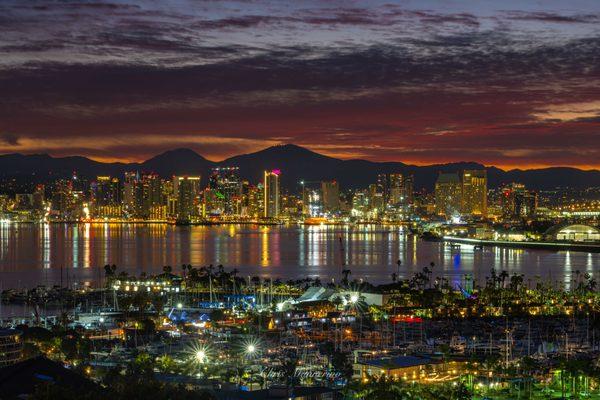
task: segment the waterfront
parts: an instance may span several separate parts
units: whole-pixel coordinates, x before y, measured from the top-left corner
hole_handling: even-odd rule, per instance
[[[59,284],[62,276],[63,284],[86,282],[93,284],[102,277],[104,264],[116,264],[120,270],[136,275],[144,272],[149,274],[161,272],[163,265],[171,265],[177,271],[181,264],[203,265],[212,264],[238,269],[241,276],[260,276],[286,280],[318,276],[323,281],[340,277],[342,253],[346,267],[351,270],[350,279],[365,279],[375,283],[388,282],[393,272],[398,272],[397,260],[402,260],[398,275],[404,279],[434,262],[434,276],[446,276],[457,283],[464,274],[471,274],[481,283],[493,268],[511,273],[524,273],[527,279],[535,280],[538,276],[545,280],[564,282],[568,289],[574,273],[597,273],[600,266],[600,255],[582,252],[559,252],[529,249],[487,248],[477,251],[473,246],[463,244],[459,249],[442,243],[423,241],[397,226],[262,226],[240,225],[202,226],[177,226],[165,224],[29,224],[3,223],[0,227],[0,275],[3,288]]]

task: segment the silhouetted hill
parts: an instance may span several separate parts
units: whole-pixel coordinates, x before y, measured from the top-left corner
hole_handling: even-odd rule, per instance
[[[139,168],[143,171],[154,171],[165,177],[176,175],[191,175],[200,173],[205,178],[211,169],[217,164],[209,160],[190,149],[182,148],[168,151],[154,157],[140,164]]]
[[[600,170],[586,171],[573,168],[560,167],[529,170],[516,170],[504,171],[495,167],[485,167],[480,163],[466,162],[420,166],[409,165],[399,162],[376,162],[364,160],[342,160],[320,154],[299,146],[289,144],[270,147],[257,152],[235,156],[219,162],[209,161],[191,149],[176,149],[165,152],[142,163],[104,163],[77,156],[69,157],[53,157],[46,154],[23,155],[19,154],[0,155],[0,177],[46,181],[69,176],[75,171],[81,176],[92,178],[98,175],[107,175],[120,176],[126,171],[153,171],[164,177],[169,177],[175,174],[203,175],[204,184],[212,168],[218,166],[236,166],[240,168],[240,175],[252,182],[259,182],[262,178],[264,170],[278,169],[282,171],[282,186],[291,189],[298,187],[299,181],[314,182],[329,179],[337,179],[343,188],[359,188],[375,182],[378,174],[396,172],[415,175],[415,189],[424,188],[431,190],[439,172],[457,172],[466,169],[476,169],[487,168],[490,187],[496,187],[504,183],[521,182],[533,189],[550,189],[558,186],[579,188],[600,186]]]

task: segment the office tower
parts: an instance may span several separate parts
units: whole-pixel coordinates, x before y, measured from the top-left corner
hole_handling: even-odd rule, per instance
[[[15,210],[25,211],[27,210],[31,210],[32,208],[32,194],[28,193],[18,193],[16,194],[15,195]]]
[[[126,195],[129,189],[133,191],[133,202],[131,211],[131,215],[136,218],[141,219],[161,220],[166,218],[166,200],[163,189],[162,180],[156,173],[145,173],[140,176],[136,175],[134,179],[129,182],[126,180],[125,191]],[[131,189],[129,187],[131,184]]]
[[[378,174],[377,179],[377,186],[376,193],[380,193],[381,195],[382,200],[384,204],[387,204],[389,200],[389,189],[390,191],[389,176],[386,174]]]
[[[11,201],[8,195],[2,194],[0,194],[0,212],[4,212],[8,211],[11,204]]]
[[[326,212],[330,212],[334,213],[340,211],[340,200],[339,185],[337,181],[322,181],[321,186],[323,209]]]
[[[368,200],[370,210],[381,213],[384,209],[385,204],[384,199],[384,195],[382,191],[382,186],[378,183],[376,184],[370,184],[368,188],[369,197]]]
[[[135,201],[135,193],[137,182],[139,179],[139,174],[135,172],[125,172],[124,177],[123,188],[122,201],[125,212],[132,217],[134,215]]]
[[[487,216],[487,175],[486,170],[463,170],[462,185],[462,214],[467,215],[485,217]]]
[[[32,196],[32,205],[33,209],[37,211],[41,211],[45,209],[45,186],[42,184],[37,184]]]
[[[303,202],[303,214],[312,217],[321,217],[323,214],[323,202],[322,195],[318,189],[306,187],[304,190],[302,204]]]
[[[248,188],[248,216],[254,219],[258,219],[264,216],[264,204],[265,206],[264,197],[264,185],[260,182],[257,186],[250,185]]]
[[[242,180],[238,177],[239,167],[222,167],[220,168],[213,168],[212,173],[209,179],[209,189],[215,191],[215,204],[211,204],[211,208],[220,214],[229,215],[238,215],[241,213],[242,187]]]
[[[354,192],[352,200],[352,206],[351,215],[357,217],[362,217],[366,216],[369,210],[369,192],[362,190],[358,190]]]
[[[201,192],[201,175],[195,176],[173,176],[171,181],[172,193],[179,197],[179,186],[181,182],[186,181],[186,184],[190,186],[190,190],[196,195],[194,196],[199,196]]]
[[[189,222],[194,218],[199,216],[199,201],[201,176],[177,176],[173,178],[173,188],[177,190],[177,199],[176,203],[177,211],[177,220],[181,222]]]
[[[393,173],[389,175],[389,204],[396,205],[400,204],[404,202],[404,198],[403,175],[399,173]]]
[[[501,202],[502,210],[504,218],[509,219],[529,218],[535,214],[537,207],[537,193],[527,190],[523,184],[513,183],[503,187],[502,191]]]
[[[461,182],[457,173],[440,173],[435,184],[435,211],[437,215],[451,218],[460,215],[461,205]]]
[[[122,215],[122,191],[119,179],[106,176],[98,176],[96,180],[92,185],[92,193],[93,209],[92,209],[94,216],[102,218],[120,218]]]
[[[403,176],[403,197],[404,195],[403,203],[406,205],[410,205],[414,203],[414,176],[412,175],[407,175]]]
[[[51,209],[54,215],[55,215],[60,219],[67,220],[72,219],[75,201],[72,182],[69,180],[60,180],[55,183],[52,193]]]
[[[280,211],[280,170],[264,171],[264,218],[278,218]]]

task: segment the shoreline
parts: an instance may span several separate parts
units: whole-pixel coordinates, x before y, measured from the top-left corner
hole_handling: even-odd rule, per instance
[[[517,248],[556,251],[573,251],[591,253],[600,253],[600,244],[589,243],[585,244],[573,243],[549,242],[527,242],[501,241],[477,239],[465,238],[449,236],[444,236],[441,240],[445,243],[458,243],[476,245],[488,247],[496,247]]]

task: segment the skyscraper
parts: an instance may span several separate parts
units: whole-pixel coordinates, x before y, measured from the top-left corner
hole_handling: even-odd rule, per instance
[[[393,173],[389,175],[390,186],[389,193],[389,204],[396,205],[402,203],[404,199],[403,175],[399,173]]]
[[[279,183],[280,174],[280,170],[264,171],[264,218],[276,218],[279,216],[280,208],[280,181]]]
[[[403,183],[404,201],[403,201],[405,205],[410,205],[414,203],[414,176],[412,175],[404,175],[403,178]]]
[[[123,206],[125,211],[128,216],[135,216],[135,207],[136,201],[135,192],[137,183],[139,179],[139,174],[135,172],[125,172],[124,176],[123,189]]]
[[[98,176],[92,186],[93,213],[97,217],[118,218],[122,216],[122,192],[120,182],[117,178],[112,178],[109,176]]]
[[[337,212],[340,208],[340,204],[339,185],[337,181],[322,181],[321,184],[322,197],[323,203],[323,207],[325,212]]]
[[[486,170],[464,170],[462,178],[462,211],[463,215],[467,215],[485,217],[487,216],[487,174]]]
[[[241,205],[243,190],[242,182],[238,175],[239,167],[221,167],[219,168],[214,168],[212,174],[209,179],[209,189],[214,191],[214,198],[217,204],[211,204],[210,208],[218,211],[218,213],[226,215],[239,215],[241,212]]]
[[[199,215],[199,206],[198,198],[200,190],[200,186],[201,176],[177,176],[173,178],[173,187],[177,189],[177,220],[181,222],[190,222],[195,217]]]
[[[527,190],[523,184],[513,183],[502,188],[501,204],[504,218],[509,219],[529,218],[535,214],[537,207],[537,193]]]
[[[435,210],[436,214],[448,218],[459,215],[461,208],[461,182],[457,173],[440,173],[435,184]]]
[[[388,174],[379,174],[377,177],[377,189],[376,191],[381,194],[381,197],[384,204],[387,204],[389,200],[389,193],[390,189],[389,178],[390,178]]]

